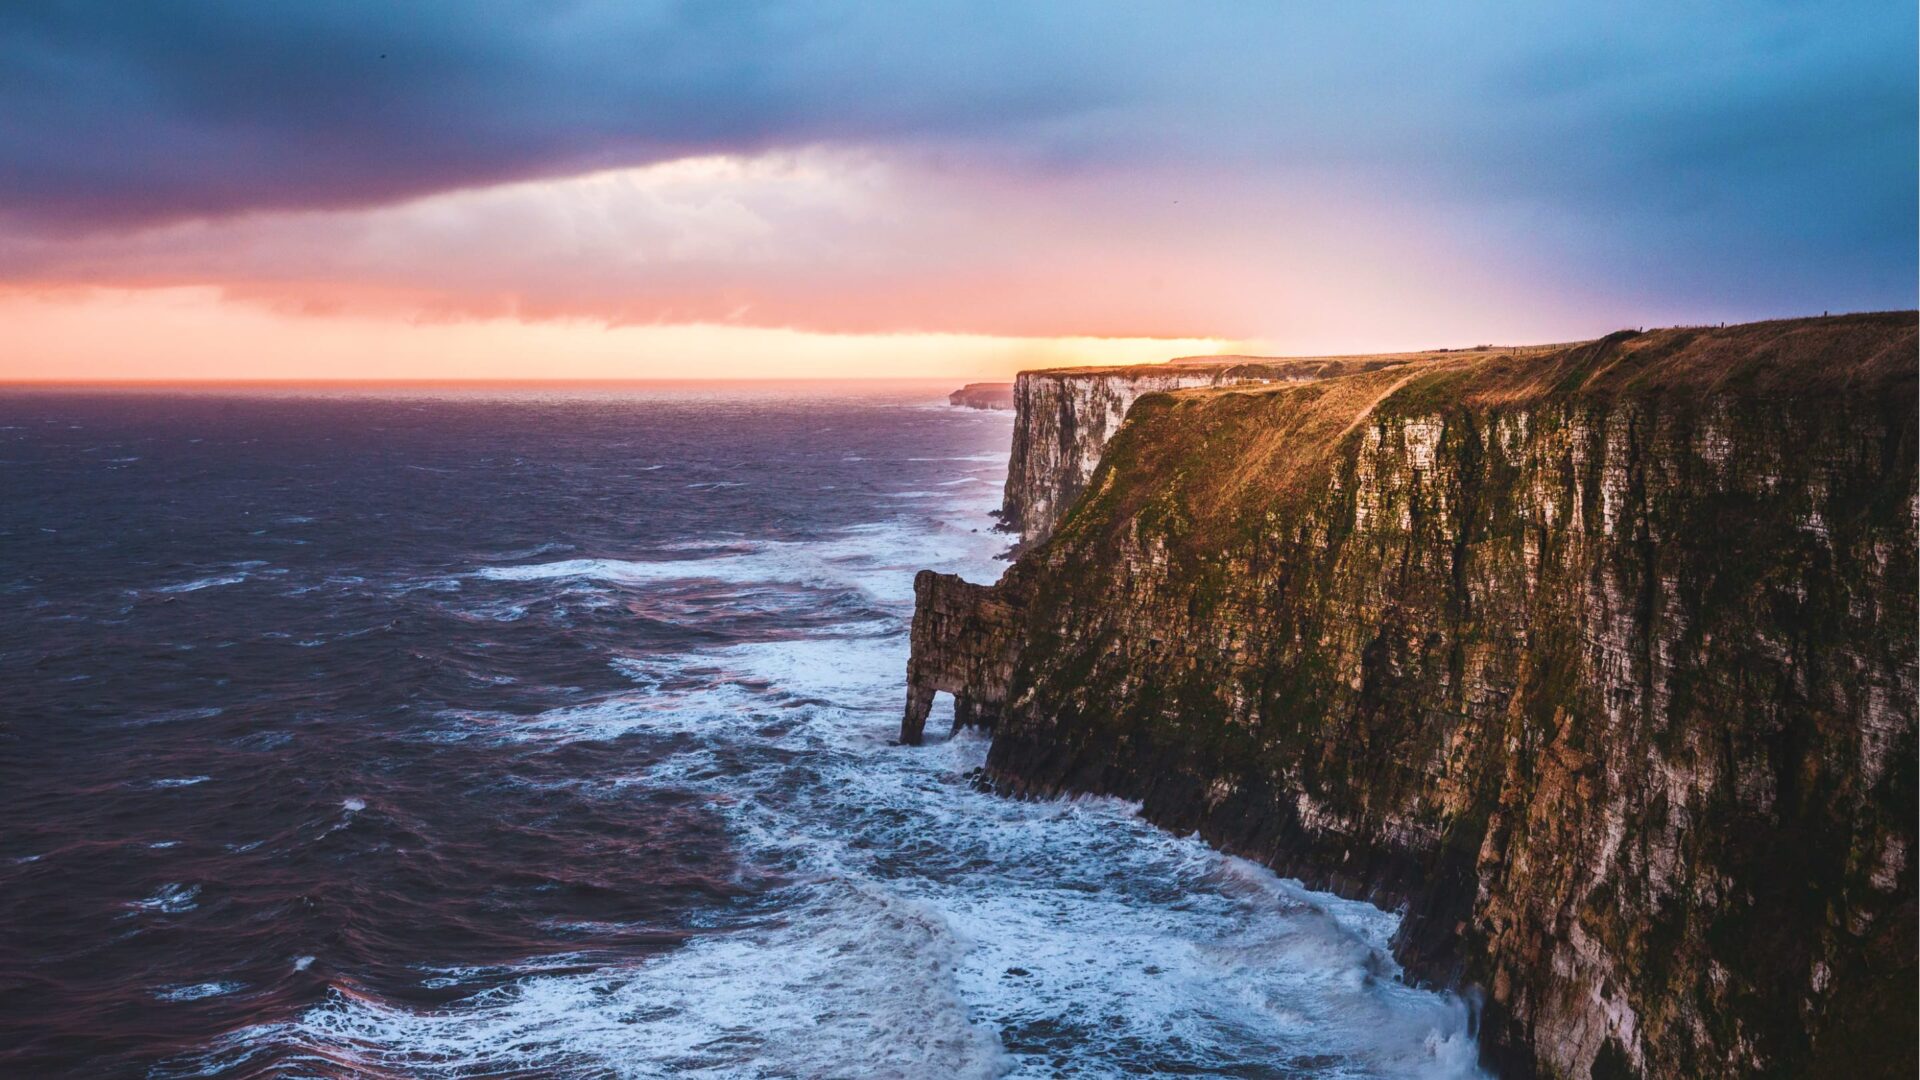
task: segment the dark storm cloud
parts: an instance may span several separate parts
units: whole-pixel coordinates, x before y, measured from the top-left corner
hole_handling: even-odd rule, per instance
[[[78,225],[124,223],[253,209],[359,205],[456,187],[648,162],[708,151],[745,151],[820,140],[867,140],[1007,129],[1086,100],[1093,71],[1063,86],[1058,71],[1023,62],[1020,35],[979,34],[955,57],[939,42],[915,38],[917,19],[811,5],[522,3],[188,3],[173,4],[25,4],[0,7],[0,202],[19,215]]]
[[[821,143],[856,145],[1028,178],[1063,173],[1150,171],[1168,179],[1223,175],[1364,190],[1576,258],[1609,258],[1650,287],[1734,288],[1756,304],[1822,280],[1852,295],[1909,303],[1915,269],[1915,8],[1906,0],[1817,3],[1512,5],[1503,3],[859,4],[854,3],[496,3],[25,3],[0,6],[0,212],[31,228],[82,231],[255,210],[372,205],[430,192],[718,152],[751,152]],[[1739,265],[1752,260],[1796,263],[1778,272]]]

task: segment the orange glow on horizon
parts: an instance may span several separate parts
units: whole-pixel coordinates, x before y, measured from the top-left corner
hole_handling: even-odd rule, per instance
[[[1355,190],[1298,190],[1145,172],[1013,177],[909,156],[820,148],[753,155],[721,155],[445,192],[359,209],[274,211],[69,234],[0,230],[1,381],[462,380],[697,378],[1004,378],[1024,368],[1149,362],[1214,351],[1317,355],[1594,336],[1615,328],[1598,302],[1546,303],[1532,295],[1538,277],[1521,261],[1484,257],[1493,241],[1424,206],[1416,212]]]
[[[604,381],[663,379],[937,378],[971,380],[1006,378],[1025,368],[1156,362],[1180,355],[1237,350],[1242,342],[1189,338],[1013,337],[978,334],[843,334],[707,323],[621,326],[585,319],[530,321],[507,318],[399,318],[315,308],[306,313],[229,298],[214,287],[150,288],[19,288],[0,290],[0,324],[7,327],[7,343],[0,351],[0,383],[136,382]]]

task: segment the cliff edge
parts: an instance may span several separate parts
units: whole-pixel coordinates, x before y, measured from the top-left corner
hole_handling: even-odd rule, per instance
[[[1048,454],[1089,423],[1116,426],[1082,484],[1050,487],[1049,521],[996,587],[923,573],[913,635],[907,740],[935,692],[947,690],[994,733],[988,769],[996,784],[1021,793],[1099,792],[1142,801],[1146,816],[1324,888],[1406,910],[1395,948],[1409,975],[1480,999],[1487,1061],[1515,1076],[1913,1075],[1916,1043],[1916,527],[1916,315],[1894,313],[1620,334],[1582,345],[1358,362],[1310,378],[1139,393],[1121,427],[1108,372],[1023,375],[1020,408],[1050,410]]]

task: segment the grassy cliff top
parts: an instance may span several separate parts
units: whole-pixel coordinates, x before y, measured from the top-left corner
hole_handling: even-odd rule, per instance
[[[1423,406],[1521,404],[1569,394],[1600,396],[1682,394],[1823,394],[1845,391],[1891,390],[1914,382],[1920,341],[1920,313],[1910,311],[1855,314],[1759,322],[1725,327],[1673,327],[1642,332],[1622,331],[1594,341],[1567,345],[1419,355],[1424,362],[1394,368],[1391,379],[1376,371],[1371,381],[1392,383],[1393,391],[1380,405],[1405,413]],[[1181,391],[1187,395],[1281,393],[1291,388],[1257,384]]]
[[[1251,364],[1281,364],[1322,363],[1334,361],[1379,361],[1395,363],[1450,358],[1463,354],[1503,353],[1533,355],[1567,348],[1587,342],[1569,342],[1552,344],[1520,345],[1493,345],[1360,354],[1334,354],[1303,356],[1262,356],[1235,354],[1201,355],[1178,357],[1165,361],[1165,365],[1186,368],[1202,368]]]
[[[1297,356],[1263,356],[1243,354],[1218,354],[1175,357],[1161,362],[1124,365],[1099,365],[1038,369],[1018,373],[1025,376],[1068,377],[1104,374],[1131,377],[1157,375],[1187,374],[1217,369],[1270,369],[1278,373],[1298,373],[1324,369],[1336,371],[1343,369],[1366,370],[1404,363],[1450,359],[1466,356],[1502,355],[1527,356],[1546,354],[1587,343],[1569,343],[1514,346],[1482,345],[1464,348],[1447,348],[1402,352]]]
[[[1789,391],[1910,377],[1914,369],[1916,312],[1868,313],[1766,321],[1723,327],[1672,327],[1642,332],[1622,331],[1594,341],[1521,346],[1494,346],[1369,354],[1280,357],[1233,355],[1177,357],[1161,363],[1040,369],[1020,374],[1047,377],[1176,375],[1216,369],[1243,369],[1245,374],[1269,373],[1275,378],[1336,377],[1410,364],[1429,366],[1434,374],[1472,372],[1477,404],[1503,397],[1522,399],[1558,389],[1629,390],[1652,381],[1692,390],[1751,387]],[[1615,363],[1602,370],[1588,370],[1594,350],[1616,348]],[[1261,393],[1262,386],[1241,386],[1187,393]],[[1570,387],[1564,380],[1578,372],[1582,382]]]
[[[1136,403],[1125,426],[1109,445],[1087,501],[1061,524],[1063,533],[1131,516],[1142,504],[1179,489],[1178,512],[1203,519],[1250,495],[1263,503],[1286,495],[1321,471],[1348,437],[1357,437],[1371,419],[1629,398],[1680,410],[1698,409],[1717,397],[1777,405],[1830,401],[1841,407],[1920,411],[1920,313],[1894,312],[1773,321],[1718,328],[1681,328],[1619,333],[1592,342],[1537,350],[1436,354],[1432,360],[1396,363],[1314,382],[1198,388],[1145,395]]]

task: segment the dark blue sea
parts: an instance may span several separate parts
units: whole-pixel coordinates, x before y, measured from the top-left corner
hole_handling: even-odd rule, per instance
[[[984,736],[896,747],[913,571],[928,566],[991,581],[1007,538],[990,530],[1009,450],[1010,418],[940,405],[945,385],[524,390],[0,392],[0,1077],[518,1077],[1471,1076],[1467,1006],[1402,984],[1384,948],[1396,916],[1319,894],[1146,824],[1116,800],[1011,801],[974,788]]]

